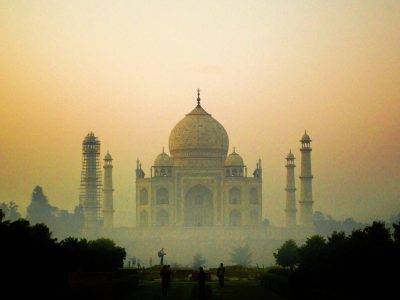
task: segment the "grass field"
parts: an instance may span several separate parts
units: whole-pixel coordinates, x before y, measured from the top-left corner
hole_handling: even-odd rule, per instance
[[[250,300],[255,299],[263,299],[278,300],[283,298],[264,288],[260,285],[258,281],[227,281],[223,290],[218,287],[216,282],[207,282],[208,290],[208,295],[207,299],[225,299],[229,300],[242,299]],[[160,282],[154,281],[143,281],[137,290],[131,293],[126,295],[122,298],[123,300],[134,299],[148,300],[163,299],[198,299],[197,287],[197,283],[184,281],[173,281],[167,297],[163,297],[161,294]]]

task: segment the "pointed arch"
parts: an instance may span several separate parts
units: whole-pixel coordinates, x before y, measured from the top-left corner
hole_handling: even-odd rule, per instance
[[[237,210],[232,210],[230,214],[230,225],[233,226],[240,226],[242,222],[241,217],[241,213]]]
[[[240,204],[241,202],[241,193],[240,189],[236,187],[232,187],[229,191],[229,203],[232,204]]]

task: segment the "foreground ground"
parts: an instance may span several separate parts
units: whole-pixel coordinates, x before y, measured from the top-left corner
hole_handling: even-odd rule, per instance
[[[211,282],[207,283],[209,290],[207,299],[263,299],[278,300],[283,298],[264,288],[258,283],[260,282],[253,280],[255,281],[228,281],[223,289],[219,289],[216,282]],[[143,281],[137,290],[126,295],[122,298],[123,300],[134,299],[148,300],[159,299],[198,299],[197,294],[197,285],[195,282],[179,281],[172,282],[168,296],[164,298],[161,294],[160,282],[150,281]]]

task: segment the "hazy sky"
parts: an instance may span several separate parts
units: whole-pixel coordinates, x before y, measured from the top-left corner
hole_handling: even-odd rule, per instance
[[[42,185],[52,204],[64,208],[72,209],[78,202],[81,161],[81,141],[92,129],[102,142],[102,156],[109,149],[114,158],[115,208],[126,213],[118,222],[123,225],[134,219],[134,169],[137,156],[142,160],[145,170],[149,169],[155,157],[168,142],[170,129],[195,106],[195,89],[201,87],[203,107],[224,125],[229,135],[231,150],[234,145],[252,171],[259,156],[263,159],[264,181],[264,214],[278,224],[283,222],[285,176],[284,157],[290,147],[299,159],[299,139],[306,128],[313,140],[314,208],[338,218],[351,216],[363,221],[386,217],[400,211],[400,1],[58,1],[0,1],[0,201],[16,201],[25,212],[34,185]]]

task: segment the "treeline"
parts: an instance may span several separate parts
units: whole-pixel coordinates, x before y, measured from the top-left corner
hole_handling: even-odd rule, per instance
[[[65,238],[69,236],[81,236],[84,222],[83,210],[81,206],[77,205],[72,213],[66,210],[58,208],[50,204],[41,186],[36,186],[33,190],[31,197],[30,203],[26,210],[26,219],[32,224],[36,224],[41,223],[46,224],[57,238]],[[5,220],[14,221],[22,217],[17,205],[14,202],[4,203],[0,203],[0,208],[5,215]]]
[[[59,242],[52,235],[48,227],[43,224],[30,225],[29,221],[22,219],[12,222],[3,220],[4,214],[0,209],[1,266],[2,273],[5,280],[2,284],[18,298],[25,296],[38,296],[42,298],[48,298],[59,299],[67,295],[69,290],[68,279],[70,272],[84,271],[89,272],[110,272],[122,267],[126,254],[124,249],[115,245],[114,241],[107,239],[98,239],[90,242],[84,239],[67,238]]]
[[[339,232],[343,232],[349,234],[355,230],[362,229],[369,225],[369,224],[356,221],[352,218],[347,218],[344,220],[336,220],[329,215],[326,215],[319,211],[315,211],[313,217],[313,222],[315,227],[316,233],[323,236],[327,236],[333,233],[334,231]]]
[[[388,228],[383,222],[376,222],[362,229],[356,230],[347,235],[343,232],[335,232],[325,239],[318,235],[308,238],[303,245],[299,246],[292,240],[285,242],[274,255],[277,264],[287,269],[287,271],[274,269],[266,277],[266,284],[271,285],[273,281],[277,281],[275,287],[282,292],[295,297],[302,296],[311,296],[322,299],[345,299],[349,298],[356,299],[373,296],[380,298],[397,290],[397,275],[395,275],[400,266],[400,223],[394,224],[392,228]],[[283,278],[287,279],[286,283]]]

